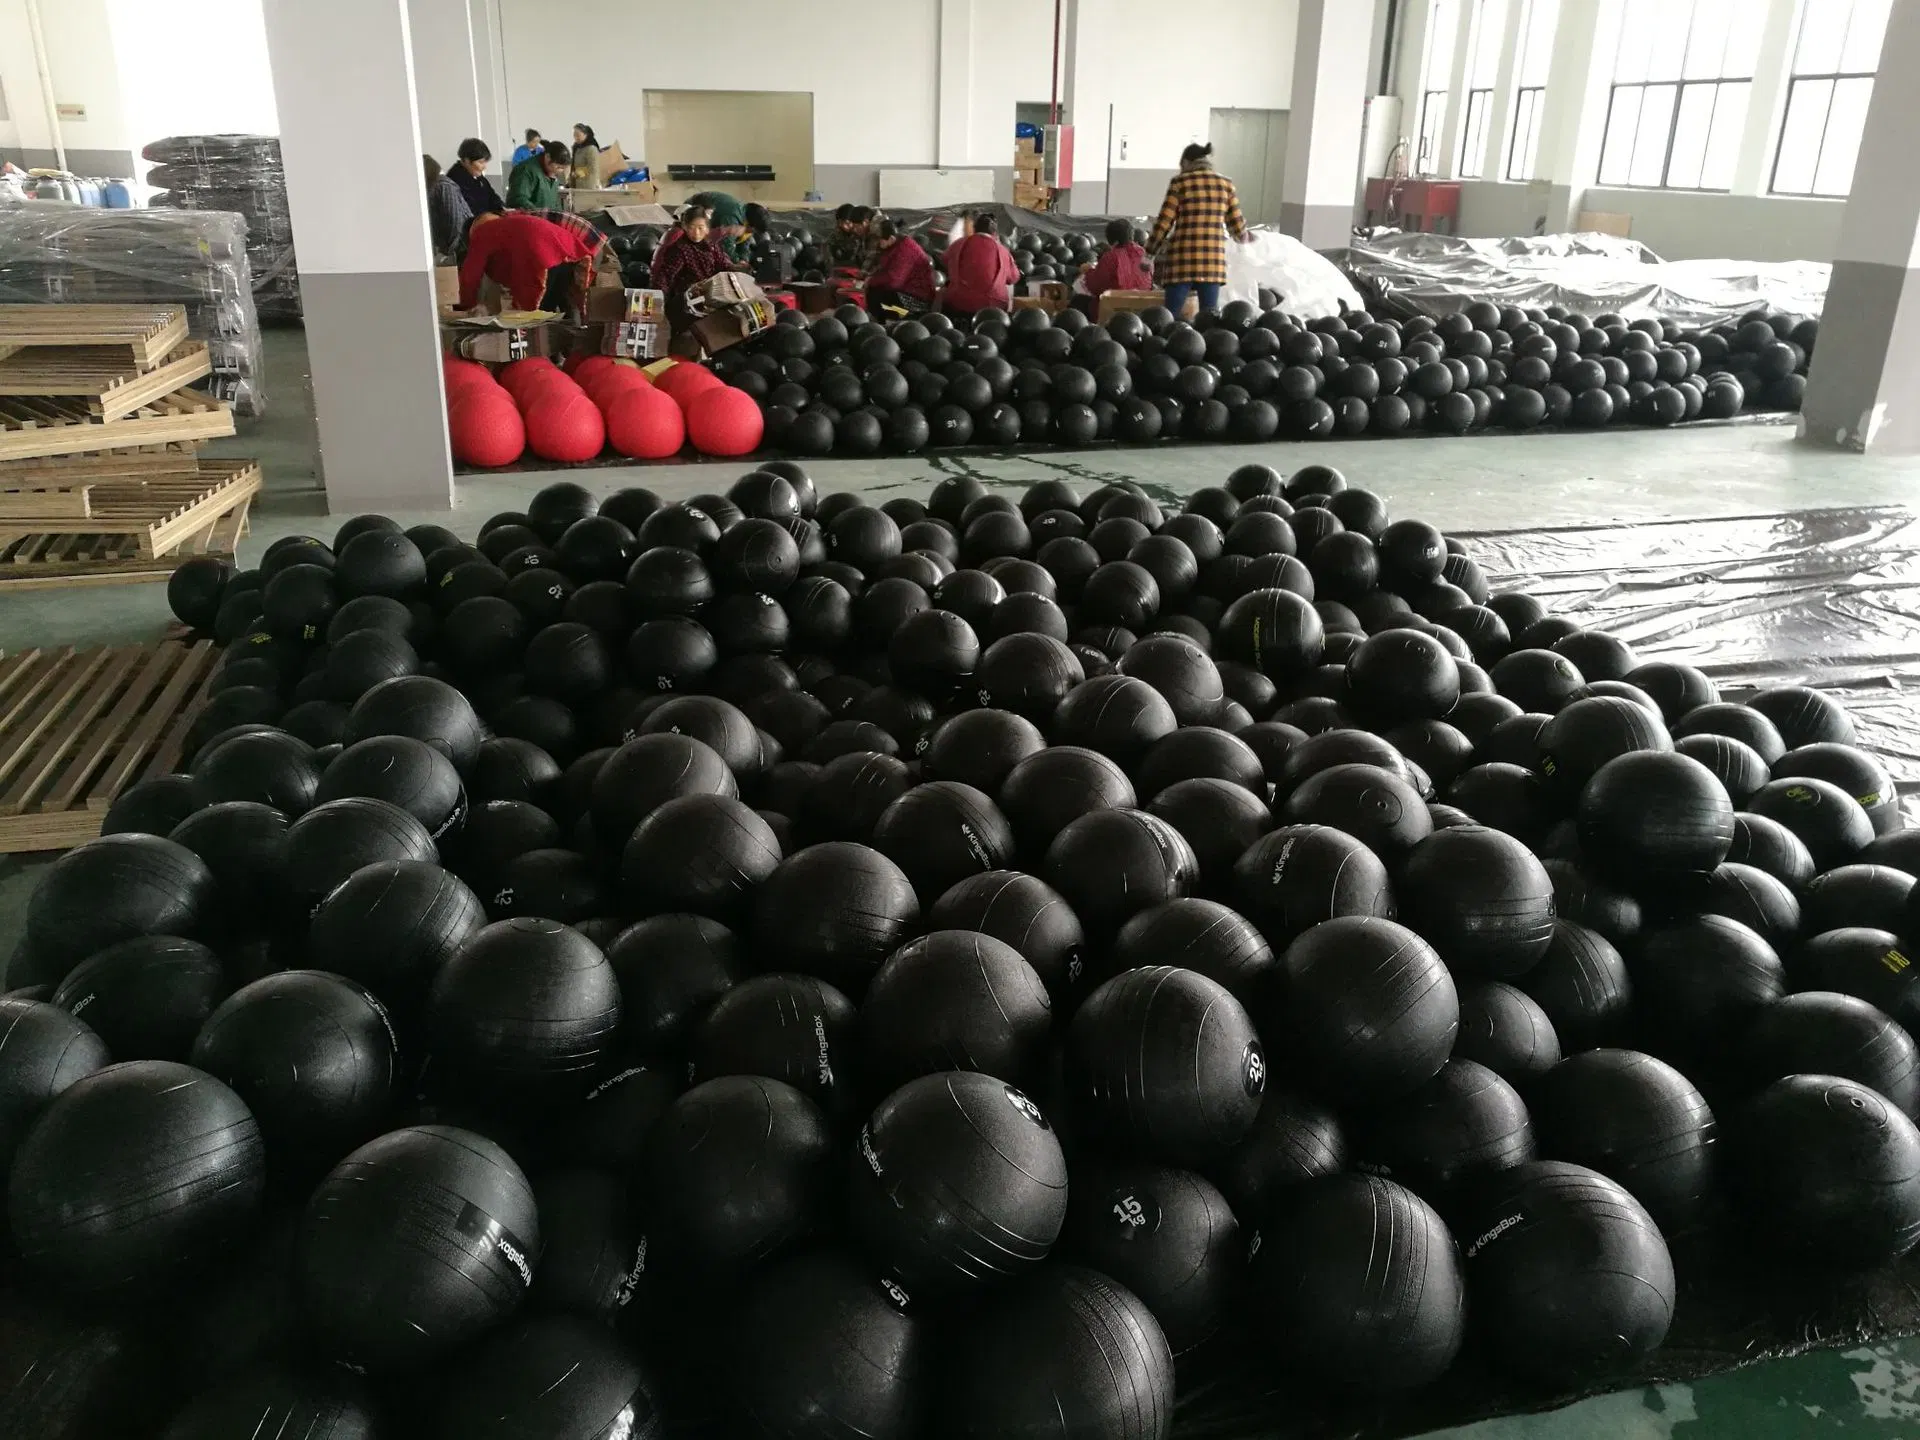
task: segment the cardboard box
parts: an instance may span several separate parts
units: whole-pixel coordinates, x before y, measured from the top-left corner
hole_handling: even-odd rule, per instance
[[[840,302],[839,288],[833,284],[823,283],[795,282],[788,287],[795,297],[802,313],[811,315],[832,312]]]
[[[611,176],[631,167],[618,142],[614,140],[600,149],[598,158],[599,172],[597,178],[602,185],[606,185]]]
[[[459,268],[455,266],[436,266],[434,270],[436,305],[440,310],[449,310],[457,305],[459,297]]]
[[[1052,201],[1053,193],[1048,187],[1016,180],[1013,187],[1013,204],[1017,207],[1038,211],[1047,208]]]
[[[1016,137],[1015,154],[1021,156],[1038,156],[1038,141],[1036,137],[1026,136]]]
[[[1028,179],[1035,183],[1039,183],[1039,179],[1044,167],[1044,158],[1036,154],[1016,153],[1014,167],[1017,176]]]
[[[1071,283],[1059,281],[1027,281],[1026,286],[1026,298],[1037,299],[1050,314],[1059,314],[1071,305]]]
[[[1103,322],[1115,314],[1131,311],[1139,312],[1164,304],[1164,293],[1158,289],[1145,290],[1109,290],[1097,298],[1097,321]]]
[[[704,316],[695,322],[681,338],[691,338],[700,356],[708,357],[745,339],[750,332],[742,318],[728,311]]]
[[[600,331],[592,348],[598,353],[635,360],[654,360],[667,354],[669,333],[664,292],[647,289],[617,289],[609,291],[597,288],[589,295],[588,318]]]
[[[1578,216],[1575,229],[1581,232],[1600,233],[1621,237],[1630,237],[1632,216],[1624,213],[1581,211]]]
[[[633,183],[616,187],[591,189],[570,189],[564,192],[565,208],[574,213],[589,213],[624,206],[650,205],[657,203],[658,193],[656,185],[650,181]]]
[[[441,328],[444,347],[463,358],[490,363],[504,363],[527,357],[548,357],[565,351],[565,339],[557,326],[544,322],[521,326],[489,322],[481,323],[463,322]]]

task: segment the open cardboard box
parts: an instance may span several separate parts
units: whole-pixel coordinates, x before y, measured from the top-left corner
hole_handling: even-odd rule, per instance
[[[1164,294],[1160,289],[1142,290],[1116,290],[1108,290],[1097,299],[1097,320],[1102,323],[1115,314],[1131,311],[1139,312],[1164,304]]]

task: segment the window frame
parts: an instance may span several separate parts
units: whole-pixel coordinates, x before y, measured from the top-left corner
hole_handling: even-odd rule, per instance
[[[1775,141],[1769,173],[1767,194],[1785,198],[1806,199],[1846,199],[1850,192],[1832,192],[1815,189],[1799,190],[1781,190],[1778,185],[1778,173],[1783,153],[1787,120],[1791,116],[1795,89],[1803,82],[1828,83],[1836,90],[1841,81],[1865,80],[1871,84],[1877,82],[1877,69],[1870,72],[1853,71],[1794,73],[1789,75],[1785,102],[1781,112],[1780,131]],[[1834,97],[1830,91],[1820,130],[1820,139],[1814,150],[1813,174],[1816,178],[1823,158],[1834,107]]]
[[[1456,158],[1456,179],[1484,180],[1485,149],[1495,87],[1489,86],[1466,90],[1460,138]]]
[[[1699,14],[1698,6],[1689,0],[1688,27],[1682,46],[1681,73],[1673,78],[1626,80],[1610,80],[1608,105],[1601,133],[1601,166],[1603,171],[1622,91],[1638,92],[1641,109],[1636,110],[1632,144],[1628,154],[1628,168],[1631,173],[1633,151],[1639,150],[1645,98],[1648,91],[1672,89],[1674,99],[1669,111],[1658,182],[1651,183],[1606,179],[1603,173],[1596,175],[1596,184],[1605,189],[1669,190],[1679,193],[1732,194],[1732,177],[1727,186],[1677,185],[1670,182],[1674,153],[1689,89],[1710,88],[1713,94],[1702,144],[1702,170],[1712,145],[1714,120],[1724,86],[1746,87],[1747,112],[1741,122],[1742,134],[1753,121],[1751,106],[1758,72],[1732,76],[1723,72],[1726,59],[1724,42],[1720,62],[1722,72],[1712,75],[1689,76],[1684,73],[1684,54],[1691,44],[1692,27]],[[1618,72],[1620,60],[1617,52],[1613,69]]]
[[[1448,88],[1442,88],[1423,91],[1419,126],[1415,136],[1414,173],[1424,178],[1436,178],[1443,150],[1445,118],[1451,96]],[[1427,168],[1429,143],[1431,142],[1431,168]]]
[[[1508,136],[1504,175],[1505,181],[1513,183],[1531,183],[1537,178],[1533,173],[1537,167],[1541,119],[1544,108],[1547,85],[1521,86],[1515,88],[1512,104],[1512,125]],[[1529,127],[1529,143],[1525,156],[1526,175],[1515,174],[1516,166],[1523,154],[1520,127],[1523,110]],[[1529,105],[1529,96],[1535,97]]]

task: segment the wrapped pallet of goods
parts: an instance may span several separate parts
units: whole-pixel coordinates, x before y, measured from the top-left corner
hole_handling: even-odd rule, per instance
[[[264,363],[245,220],[235,212],[96,209],[34,204],[0,207],[0,304],[171,304],[185,308],[190,338],[206,344],[211,365],[210,392],[242,415],[257,416],[265,409]]]
[[[297,264],[278,137],[251,135],[189,135],[164,138],[143,147],[142,158],[157,163],[147,176],[148,183],[164,191],[153,203],[158,208],[235,212],[245,217],[256,307],[261,317],[270,321],[298,319],[302,313]]]

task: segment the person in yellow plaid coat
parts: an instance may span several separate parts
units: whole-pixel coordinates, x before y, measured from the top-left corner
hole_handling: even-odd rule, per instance
[[[1201,311],[1213,312],[1218,310],[1220,289],[1226,280],[1225,235],[1230,232],[1241,243],[1250,238],[1233,181],[1212,168],[1212,145],[1191,144],[1182,154],[1180,171],[1170,183],[1146,248],[1155,258],[1155,276],[1164,287],[1166,307],[1179,317],[1191,293],[1197,289]]]

